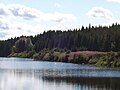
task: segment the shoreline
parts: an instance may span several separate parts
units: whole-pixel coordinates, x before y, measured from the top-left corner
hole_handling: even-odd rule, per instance
[[[9,55],[9,57],[13,57],[26,58],[30,58],[35,60],[36,61],[43,61],[58,62],[71,63],[76,64],[80,64],[91,65],[99,67],[103,67],[118,68],[120,67],[120,53],[118,52],[106,52],[90,51],[85,51],[69,52],[62,52],[52,51],[54,52],[48,51],[42,51],[38,53],[36,53],[31,51],[29,52],[13,53]]]

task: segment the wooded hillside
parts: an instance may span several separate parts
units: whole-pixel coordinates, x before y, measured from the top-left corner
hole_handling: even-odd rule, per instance
[[[57,30],[50,30],[46,32],[45,33],[45,30],[43,34],[39,34],[34,37],[32,36],[23,36],[15,38],[12,38],[4,41],[0,41],[0,56],[8,56],[10,53],[15,52],[16,52],[15,47],[16,45],[20,47],[16,49],[20,51],[16,51],[18,52],[22,52],[26,50],[38,52],[45,48],[51,49],[56,48],[64,49],[74,51],[86,50],[99,51],[120,51],[120,25],[116,23],[111,26],[107,27],[108,26],[101,27],[103,26],[96,27],[89,25],[89,27],[83,27],[80,29],[69,30],[65,31]],[[29,39],[28,42],[26,42],[23,40],[21,38],[25,38]],[[20,38],[22,42],[23,43],[18,43],[18,39],[20,42]],[[29,50],[28,48],[27,50],[28,46],[30,46]],[[21,51],[20,48],[21,48],[23,49]],[[26,45],[27,44],[28,44],[30,45]],[[25,49],[25,45],[26,47]]]

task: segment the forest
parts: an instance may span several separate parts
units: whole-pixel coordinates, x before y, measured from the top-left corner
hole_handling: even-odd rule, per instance
[[[56,48],[68,50],[75,51],[82,51],[86,50],[91,51],[100,51],[104,52],[113,51],[117,52],[120,51],[120,25],[116,23],[110,26],[100,26],[96,27],[89,25],[89,27],[82,27],[81,29],[77,29],[71,30],[70,29],[66,31],[56,30],[50,30],[46,32],[44,30],[43,34],[39,34],[33,37],[34,36],[25,36],[17,37],[6,40],[4,40],[0,41],[0,56],[6,57],[7,56],[13,52],[17,52],[18,53],[30,50],[37,52],[38,52],[46,48],[47,49],[51,49]],[[19,50],[14,50],[17,49],[18,49]],[[16,47],[17,45],[17,48]],[[31,48],[28,48],[29,47]]]

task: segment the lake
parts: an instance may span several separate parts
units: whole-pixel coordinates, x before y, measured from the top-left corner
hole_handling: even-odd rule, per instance
[[[33,59],[15,58],[0,58],[0,90],[120,90],[120,69],[104,68],[97,67],[93,66],[85,65],[74,64],[57,62],[38,61],[33,61]]]

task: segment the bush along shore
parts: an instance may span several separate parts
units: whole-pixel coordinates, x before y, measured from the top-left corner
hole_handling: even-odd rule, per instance
[[[37,53],[34,51],[26,51],[19,53],[12,53],[8,56],[10,57],[14,57],[27,58],[32,58],[37,61],[46,61],[63,62],[68,63],[83,64],[88,64],[97,66],[108,67],[117,68],[115,67],[120,67],[120,52],[105,52],[89,51],[81,51],[71,52],[70,50],[56,49],[48,50],[50,49],[45,49],[41,50],[41,51]]]

